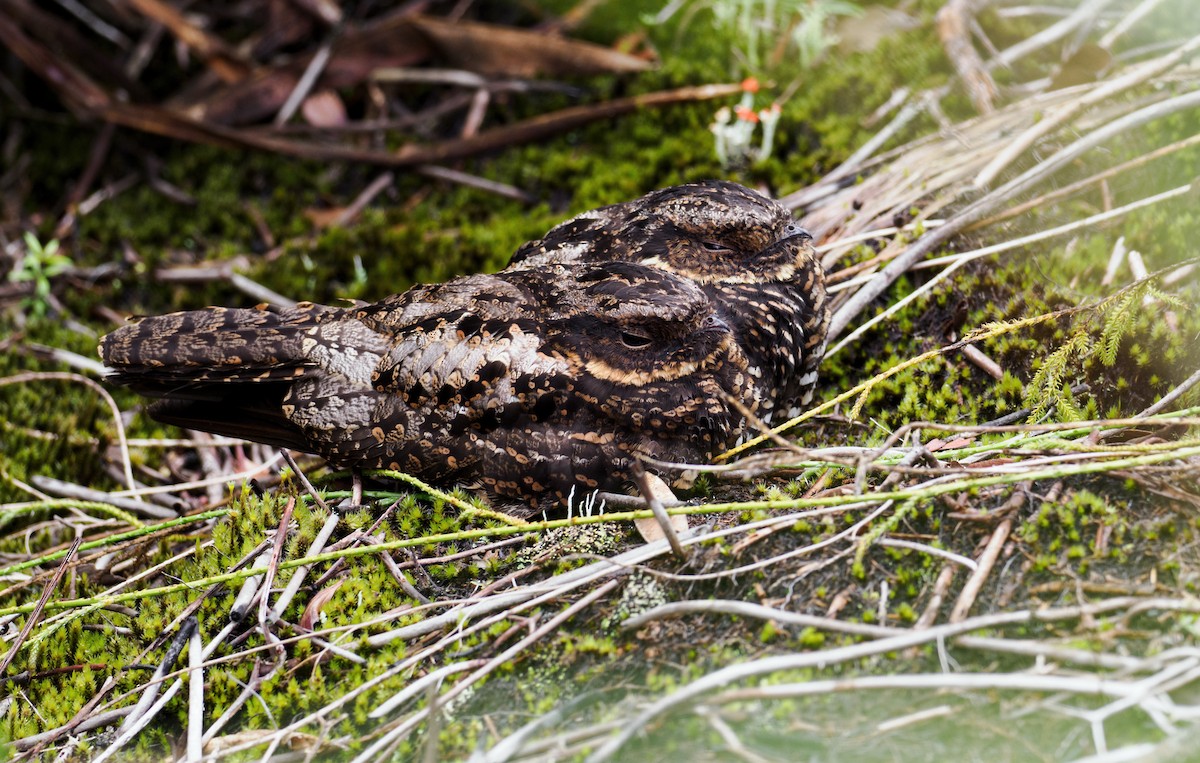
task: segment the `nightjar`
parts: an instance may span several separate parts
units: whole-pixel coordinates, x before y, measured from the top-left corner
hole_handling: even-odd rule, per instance
[[[718,316],[728,324],[749,365],[748,369],[764,396],[759,416],[767,422],[797,415],[811,398],[824,348],[830,313],[826,298],[823,271],[807,232],[801,229],[785,207],[737,183],[713,180],[665,188],[636,199],[583,213],[553,228],[544,238],[524,244],[513,257],[508,269],[535,268],[557,263],[639,262],[698,283],[715,305]]]
[[[604,262],[555,262],[417,287],[370,305],[341,308],[305,303],[283,310],[213,308],[144,318],[102,338],[99,350],[115,381],[160,400],[150,410],[159,421],[319,454],[345,468],[396,468],[436,484],[477,486],[503,503],[545,509],[594,489],[619,490],[631,477],[632,464],[640,455],[672,462],[703,462],[733,443],[747,424],[727,400],[730,395],[756,412],[768,404],[768,389],[750,372],[744,349],[749,315],[713,304],[728,283],[720,278],[685,277],[653,264],[619,260]],[[756,253],[779,271],[806,260],[809,247],[803,237],[781,237],[787,221],[778,220],[779,230],[721,230],[713,238]],[[673,248],[660,253],[661,260],[702,263]],[[796,308],[775,306],[780,297],[766,296],[761,301],[766,312]],[[743,339],[735,341],[731,317]]]

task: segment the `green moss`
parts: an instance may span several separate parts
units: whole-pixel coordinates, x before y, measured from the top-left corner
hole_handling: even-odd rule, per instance
[[[140,185],[86,215],[65,247],[79,266],[124,259],[127,243],[134,262],[118,281],[92,289],[58,289],[71,317],[87,325],[83,333],[58,317],[20,325],[11,313],[0,316],[0,333],[93,356],[96,336],[112,327],[93,315],[100,304],[138,313],[251,301],[225,284],[162,287],[148,277],[155,268],[234,258],[250,277],[287,296],[330,302],[340,298],[376,299],[419,282],[501,267],[515,247],[577,211],[636,196],[656,186],[721,175],[782,193],[802,186],[839,163],[874,132],[860,120],[898,88],[940,85],[950,73],[931,26],[887,40],[872,54],[832,57],[804,80],[784,109],[773,157],[759,166],[725,172],[717,163],[708,126],[721,102],[687,104],[587,125],[545,141],[462,163],[463,170],[523,188],[535,198],[533,206],[400,173],[393,188],[348,226],[317,229],[304,212],[342,207],[376,175],[374,167],[330,167],[262,154],[154,141],[149,150],[162,159],[161,176],[197,200],[181,206]],[[485,711],[503,733],[592,686],[610,687],[612,669],[646,692],[666,692],[722,664],[771,648],[820,648],[837,639],[810,628],[795,634],[760,621],[665,623],[656,641],[617,631],[620,623],[661,603],[686,597],[749,598],[757,584],[768,599],[819,611],[844,592],[843,618],[874,622],[879,594],[844,578],[759,573],[736,579],[682,583],[633,572],[610,611],[574,621],[554,639],[503,668],[452,707],[453,718],[436,741],[443,758],[466,757],[486,732]],[[1105,295],[1099,281],[1118,230],[1112,227],[1003,257],[996,266],[966,271],[829,360],[823,368],[822,394],[829,396],[986,322],[1031,316]],[[1163,551],[1190,541],[1198,527],[1163,503],[1140,499],[1140,485],[1098,481],[1067,484],[1057,502],[1033,497],[1017,518],[1014,542],[1037,580],[1152,568],[1168,581],[1184,573]],[[31,672],[23,691],[38,702],[13,701],[0,724],[0,738],[25,736],[68,721],[110,675],[119,675],[118,692],[136,690],[165,651],[162,631],[199,593],[143,599],[135,609],[83,613],[36,647],[19,652],[10,673]],[[998,382],[957,356],[922,364],[876,386],[863,409],[864,427],[827,421],[796,432],[805,444],[877,443],[910,420],[979,423],[1026,407],[1026,383],[1077,330],[1098,341],[1102,326],[1066,321],[990,340],[981,348],[1005,370]],[[100,456],[116,435],[105,402],[81,384],[41,381],[0,387],[0,426],[6,474],[22,481],[41,473],[104,489],[118,488]],[[1178,329],[1168,328],[1155,310],[1137,311],[1111,365],[1080,352],[1065,368],[1062,384],[1088,383],[1077,403],[1081,412],[1123,415],[1141,410],[1199,364],[1193,339],[1200,327],[1195,309],[1177,308]],[[239,729],[266,729],[315,709],[405,658],[406,645],[362,648],[365,666],[328,653],[314,640],[290,643],[288,668],[274,675],[239,715]],[[182,532],[135,549],[149,565],[194,548],[164,574],[194,583],[226,571],[277,529],[290,485],[265,497],[234,495],[230,515],[204,530]],[[445,599],[472,594],[478,582],[534,565],[544,573],[588,563],[586,555],[610,553],[627,540],[623,530],[609,526],[545,534],[529,549],[405,570],[415,585]],[[635,78],[602,78],[586,83],[591,101],[731,78],[730,40],[658,27],[649,32],[665,63],[658,71]],[[345,560],[316,619],[323,626],[349,624],[412,605],[377,554]],[[926,553],[865,545],[856,570],[862,580],[889,579],[888,619],[912,623],[942,562]],[[1157,269],[1194,253],[1195,199],[1182,199],[1125,217],[1118,232]],[[27,138],[36,162],[25,218],[54,206],[86,161],[87,143],[67,129],[49,125]],[[911,534],[934,546],[968,551],[987,529],[945,519],[945,505],[930,501],[898,509],[868,532]],[[405,495],[377,530],[388,540],[463,528],[459,513],[439,502]],[[851,512],[801,521],[761,542],[778,555],[837,533],[863,517]],[[1157,122],[1138,139],[1110,146],[1107,164],[1200,129],[1193,114]],[[240,692],[252,663],[243,659],[207,673],[206,712],[216,718]],[[372,726],[367,713],[414,677],[402,674],[356,699],[329,731],[335,737]],[[132,757],[155,760],[178,739],[187,707],[177,698],[155,730],[140,737]],[[526,623],[504,620],[455,644],[453,658],[473,659],[518,636]],[[610,43],[644,7],[624,0],[591,17],[579,34]],[[1087,196],[1030,211],[1018,225],[1034,231],[1099,208],[1100,197]],[[46,524],[0,544],[2,553],[35,553],[70,540],[63,527]],[[213,590],[197,610],[206,641],[224,625],[237,585]],[[300,500],[285,555],[301,556],[325,517]],[[1156,184],[1184,183],[1200,174],[1200,155],[1193,150],[1156,167]],[[801,495],[820,477],[815,470],[750,489],[773,501]],[[335,537],[375,526],[380,507],[347,512]],[[514,119],[574,102],[557,95],[511,104]],[[0,352],[0,377],[48,365],[16,352]],[[713,541],[702,548],[718,565],[739,561],[733,541]],[[279,246],[270,257],[245,204],[257,207]],[[138,413],[128,427],[133,437],[163,436],[168,431]],[[963,497],[983,513],[1004,504],[1007,493]],[[890,303],[921,283],[920,272],[898,281],[884,298]],[[76,596],[103,590],[99,574],[75,577]],[[284,621],[298,622],[314,590],[285,610]],[[466,543],[416,549],[424,557],[458,552]],[[1090,159],[1064,172],[1062,183],[1095,170]],[[24,493],[7,481],[0,484],[0,500],[23,500]],[[416,736],[396,756],[413,758],[427,741]],[[123,411],[141,405],[132,394],[114,391]],[[135,466],[154,464],[158,454],[134,449]],[[248,628],[242,648],[266,647],[260,636]],[[1200,302],[1193,282],[1181,286],[1187,305]],[[941,0],[922,0],[913,12],[933,14]],[[65,665],[84,666],[65,675],[36,675]],[[1118,197],[1141,195],[1143,187],[1115,187]],[[420,619],[411,612],[393,619],[395,628]],[[790,81],[780,76],[767,90],[779,94]],[[853,478],[853,469],[837,469],[834,483]],[[952,115],[966,111],[961,100],[947,104]],[[851,258],[874,256],[864,245]]]

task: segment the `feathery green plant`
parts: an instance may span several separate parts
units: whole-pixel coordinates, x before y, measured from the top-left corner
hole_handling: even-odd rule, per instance
[[[1164,293],[1148,280],[1126,290],[1115,299],[1106,300],[1095,306],[1095,310],[1084,312],[1068,339],[1044,359],[1027,386],[1025,391],[1026,403],[1031,410],[1029,421],[1041,420],[1051,409],[1057,408],[1059,420],[1076,421],[1086,418],[1074,397],[1068,378],[1072,370],[1080,367],[1085,360],[1094,355],[1106,366],[1114,365],[1122,339],[1133,331],[1138,310],[1148,298],[1152,298],[1179,308],[1185,306],[1177,297]],[[1103,319],[1098,338],[1094,333],[1097,319]]]

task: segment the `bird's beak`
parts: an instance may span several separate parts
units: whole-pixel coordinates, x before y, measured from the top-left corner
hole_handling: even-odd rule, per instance
[[[807,238],[810,242],[813,238],[812,234],[806,229],[802,227],[797,223],[793,221],[786,226],[784,235],[781,241],[785,241],[795,238]]]
[[[727,331],[730,330],[729,324],[717,315],[711,315],[705,320],[704,329],[709,330]]]

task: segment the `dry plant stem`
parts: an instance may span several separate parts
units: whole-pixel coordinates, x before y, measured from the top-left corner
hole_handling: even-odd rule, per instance
[[[431,604],[431,600],[417,589],[404,575],[388,551],[381,551],[380,556],[385,566],[405,594],[423,605]],[[362,539],[362,543],[371,544],[381,542],[381,537],[366,536]]]
[[[714,704],[772,699],[790,698],[848,691],[867,691],[879,689],[902,689],[925,690],[953,689],[1020,690],[1036,692],[1059,692],[1127,698],[1138,697],[1145,700],[1143,688],[1134,682],[1109,679],[1099,676],[1065,676],[1026,674],[965,673],[871,676],[775,685],[750,689],[732,690],[713,697],[708,701]]]
[[[748,763],[772,763],[768,759],[761,756],[746,747],[733,729],[720,716],[715,708],[700,706],[694,709],[695,713],[707,721],[723,740],[728,751],[738,758]]]
[[[610,580],[589,593],[509,648],[497,655],[445,693],[439,701],[443,704],[449,702],[473,685],[555,630],[562,624],[614,589],[620,581]],[[365,763],[371,760],[407,735],[415,726],[429,714],[428,706],[424,711],[420,711],[383,737],[354,759],[351,763]]]
[[[914,625],[914,630],[928,629],[937,619],[943,602],[957,571],[957,567],[952,564],[946,564],[942,568],[934,584],[933,591],[925,609]]]
[[[197,550],[196,545],[190,547],[168,559],[136,574],[105,590],[104,595],[111,595],[140,581],[152,577],[173,564],[193,555]],[[73,621],[102,608],[97,606],[78,610],[62,612],[55,616],[47,619],[43,622],[43,628],[35,640],[37,642],[49,637],[53,632]],[[211,546],[211,540],[200,546],[201,548]],[[81,561],[86,564],[86,559]]]
[[[289,121],[311,90],[324,70],[330,58],[334,43],[337,38],[337,30],[322,44],[311,58],[302,75],[278,112],[273,122],[275,127],[279,127]]]
[[[476,669],[486,664],[486,660],[479,659],[468,661],[458,662],[442,666],[411,682],[403,689],[382,702],[367,714],[369,718],[378,719],[385,717],[393,713],[397,708],[411,700],[415,699],[431,685],[438,683],[450,675]]]
[[[259,675],[261,663],[256,658],[249,678],[238,696],[221,715],[204,733],[201,740],[203,745],[207,745],[232,718],[236,715],[251,696],[258,692],[259,688],[263,682],[274,674],[274,669],[264,677]]]
[[[197,627],[197,621],[193,618],[189,618],[171,642],[164,657],[160,662],[151,678],[147,683],[147,687],[135,705],[133,711],[121,726],[120,731],[122,735],[134,727],[145,714],[148,708],[153,704],[164,679],[181,652],[190,639],[191,631]]]
[[[961,211],[940,228],[925,235],[906,251],[894,259],[849,299],[833,316],[829,331],[829,337],[839,337],[853,319],[914,263],[950,239],[970,224],[991,213],[996,207],[1039,182],[1088,151],[1115,137],[1144,124],[1180,111],[1200,107],[1200,89],[1156,103],[1122,117],[1081,138]]]
[[[394,182],[394,174],[390,171],[385,171],[378,176],[361,192],[355,198],[335,219],[332,224],[336,226],[345,226],[355,219],[371,202],[378,195],[392,186]]]
[[[836,178],[846,177],[854,173],[877,151],[927,108],[930,101],[945,94],[948,90],[944,88],[938,90],[923,92],[905,104],[893,119],[829,174],[823,182]]]
[[[457,606],[441,615],[435,616],[418,623],[369,637],[367,641],[370,646],[381,646],[397,639],[406,641],[478,618],[484,615],[519,604],[535,601],[540,597],[547,596],[555,597],[578,586],[587,584],[608,575],[625,574],[631,566],[643,564],[669,550],[669,544],[664,540],[654,542],[619,555],[557,576],[547,581],[493,595],[483,600]]]
[[[1127,250],[1125,246],[1125,238],[1122,236],[1117,239],[1110,256],[1104,275],[1100,281],[1100,285],[1105,287],[1111,285],[1115,278],[1120,265],[1124,262],[1127,254]]]
[[[1012,529],[1013,521],[1007,517],[997,526],[989,540],[979,561],[979,566],[968,580],[949,616],[949,622],[954,623],[965,619],[990,573]],[[1024,495],[1019,491],[1013,498],[1020,497],[1020,502],[1024,503]]]
[[[239,622],[245,618],[259,593],[263,575],[255,575],[246,578],[232,604],[230,610],[230,619],[234,622]],[[258,547],[242,560],[244,562],[253,556],[255,568],[265,568],[270,557],[271,547],[264,540]]]
[[[204,709],[204,689],[203,650],[199,625],[192,632],[189,644],[189,712],[186,732],[187,740],[187,752],[186,757],[189,763],[196,763],[203,757],[202,740]]]
[[[974,178],[974,186],[981,188],[987,187],[1008,166],[1045,136],[1066,125],[1068,121],[1089,108],[1109,101],[1122,93],[1170,70],[1176,66],[1200,46],[1200,37],[1196,37],[1159,59],[1142,64],[1121,76],[1095,87],[1083,96],[1052,110],[1041,119],[1007,143],[979,174]]]
[[[295,306],[296,301],[277,293],[234,270],[233,262],[227,262],[212,265],[196,266],[182,266],[155,270],[153,276],[156,281],[162,283],[205,283],[215,281],[225,282],[252,298],[260,302],[283,308]]]
[[[417,172],[428,177],[478,189],[527,204],[534,204],[537,200],[528,193],[514,186],[473,175],[457,170],[431,164],[421,165],[416,168]]]
[[[318,492],[299,467],[294,458],[286,449],[280,450],[280,454],[317,505],[324,511],[328,513],[330,509]]]
[[[165,705],[172,699],[182,685],[182,681],[176,681],[144,712],[140,715],[135,717],[132,713],[126,717],[115,741],[99,755],[91,763],[103,763],[118,752],[155,718]]]
[[[1018,217],[1033,209],[1037,209],[1056,200],[1072,196],[1076,191],[1080,191],[1121,174],[1184,149],[1189,149],[1200,142],[1200,133],[1196,135],[1164,146],[1095,174],[1044,194],[1021,203],[998,214],[970,224],[965,229],[967,233]]]
[[[35,487],[52,495],[68,498],[78,498],[85,501],[109,504],[143,516],[160,519],[178,518],[179,512],[150,504],[142,501],[125,498],[106,492],[92,489],[41,475],[33,475],[31,481]]]
[[[501,739],[488,750],[484,759],[489,763],[505,763],[522,752],[525,760],[532,760],[532,756],[553,750],[558,760],[565,760],[580,753],[569,750],[572,742],[588,741],[619,728],[620,722],[601,723],[536,740],[526,743],[535,733],[553,726],[572,713],[579,704],[581,697],[577,697],[540,715],[508,736]]]
[[[952,642],[957,646],[975,650],[1019,655],[1073,664],[1095,669],[1130,671],[1146,671],[1156,669],[1158,662],[1153,660],[1058,646],[1035,641],[981,636],[960,636]]]
[[[190,22],[181,11],[159,0],[130,0],[130,4],[147,17],[167,28],[180,42],[194,51],[212,70],[221,79],[226,82],[236,82],[245,78],[251,71],[250,67],[219,38],[209,34],[200,27]]]
[[[121,103],[103,96],[93,111],[97,117],[129,127],[174,138],[229,147],[253,148],[312,160],[364,162],[386,166],[411,168],[429,164],[441,164],[487,152],[542,139],[600,120],[613,118],[642,109],[724,97],[741,93],[740,84],[719,84],[688,87],[612,100],[592,105],[572,107],[507,126],[484,131],[470,138],[444,141],[430,146],[409,145],[397,152],[390,152],[290,140],[200,121],[158,107]]]
[[[265,638],[269,641],[278,641],[271,629],[271,624],[268,619],[270,591],[279,568],[287,538],[296,500],[294,496],[289,498],[283,510],[273,543],[273,549],[263,581],[259,598],[258,611],[258,622]],[[285,657],[282,647],[278,647],[278,655],[281,663]]]
[[[996,85],[971,41],[970,26],[979,0],[949,0],[936,14],[937,31],[947,55],[953,64],[977,111],[984,114],[994,111],[994,101],[998,94]]]
[[[988,63],[988,68],[1007,67],[1036,51],[1049,45],[1065,37],[1078,28],[1093,21],[1097,16],[1113,0],[1084,0],[1075,11],[1065,18],[1045,29],[1024,39],[1020,42],[1003,51]]]
[[[267,616],[267,622],[272,623],[278,620],[298,591],[312,566],[306,565],[295,570],[284,589],[280,594]],[[321,553],[341,518],[337,512],[331,512],[304,556],[311,556]]]
[[[1101,37],[1097,44],[1107,50],[1111,50],[1115,42],[1130,29],[1159,5],[1162,0],[1143,0],[1138,5]]]
[[[181,492],[206,487],[213,484],[235,483],[254,478],[277,464],[283,458],[278,454],[263,463],[243,471],[217,477],[152,487],[144,487],[121,491],[116,491],[112,494],[119,496],[131,496]]]
[[[39,620],[46,604],[58,585],[78,550],[82,541],[82,536],[77,536],[49,582],[45,585],[37,603],[29,615],[24,625],[7,652],[0,661],[0,679],[6,673],[16,654]]]
[[[84,170],[79,179],[72,187],[65,202],[66,211],[55,228],[54,237],[59,239],[64,238],[73,230],[80,202],[84,200],[84,196],[95,181],[110,149],[115,129],[113,125],[108,125],[100,130],[93,144]]]
[[[979,629],[1000,627],[1006,625],[1074,619],[1127,609],[1135,605],[1154,608],[1158,606],[1200,611],[1200,603],[1180,600],[1147,600],[1134,597],[1123,597],[1080,606],[1008,612],[970,618],[959,623],[948,624],[879,639],[875,641],[811,653],[786,654],[760,659],[718,670],[688,684],[653,703],[634,718],[587,759],[589,763],[600,763],[607,760],[650,723],[670,711],[693,702],[711,691],[725,687],[732,683],[783,671],[821,668],[944,640]],[[1092,692],[1102,681],[1091,678],[1088,682]],[[990,674],[986,678],[993,680],[1004,677]],[[902,680],[908,676],[878,678]],[[769,689],[755,689],[760,693]]]
[[[1106,221],[1117,218],[1136,210],[1190,193],[1194,184],[1180,187],[1068,224],[973,251],[931,259],[912,265],[912,271],[948,264],[949,266],[879,314],[862,324],[826,352],[827,358],[882,321],[887,319],[923,295],[928,293],[960,268],[979,258],[1021,247],[1043,240],[1093,226]],[[853,286],[857,282],[849,282],[841,286]]]
[[[71,732],[81,733],[112,724],[128,716],[132,709],[128,707],[92,714],[88,704],[75,716],[76,720],[62,727],[13,741],[13,747],[23,753],[13,760],[33,759],[46,744],[52,743],[64,734]],[[116,679],[108,679],[114,683]]]
[[[883,537],[876,540],[875,544],[887,547],[900,548],[916,551],[925,554],[942,558],[962,566],[971,571],[977,570],[979,566],[975,561],[965,556],[924,544],[906,540]]]
[[[61,372],[27,372],[0,379],[0,386],[16,383],[23,383],[39,381],[67,381],[82,384],[97,393],[105,401],[113,415],[122,461],[123,473],[131,489],[137,487],[132,472],[132,464],[120,409],[109,393],[99,384],[93,380],[78,374]]]
[[[896,628],[840,621],[836,619],[790,612],[744,601],[708,599],[674,602],[658,606],[630,618],[621,624],[621,630],[628,632],[637,630],[654,621],[679,615],[699,613],[711,613],[773,621],[784,625],[879,638],[893,636],[904,631]]]
[[[1140,419],[1158,414],[1173,404],[1200,382],[1200,369],[1198,369],[1185,380],[1158,401],[1139,413],[1136,418]]]
[[[874,520],[891,508],[892,503],[885,501],[865,517],[839,533],[811,544],[740,566],[707,573],[672,573],[659,570],[643,570],[654,576],[666,580],[697,582],[725,578],[735,578],[740,575],[773,566],[781,562],[808,555],[814,552],[834,545],[848,538],[853,538]],[[832,508],[807,512],[791,517],[774,518],[765,522],[782,526],[791,525],[799,516],[810,517],[844,513],[848,511],[867,508],[871,505],[869,501]],[[699,537],[705,539],[719,537],[719,533],[710,533]],[[737,530],[747,530],[750,526],[731,528]]]

